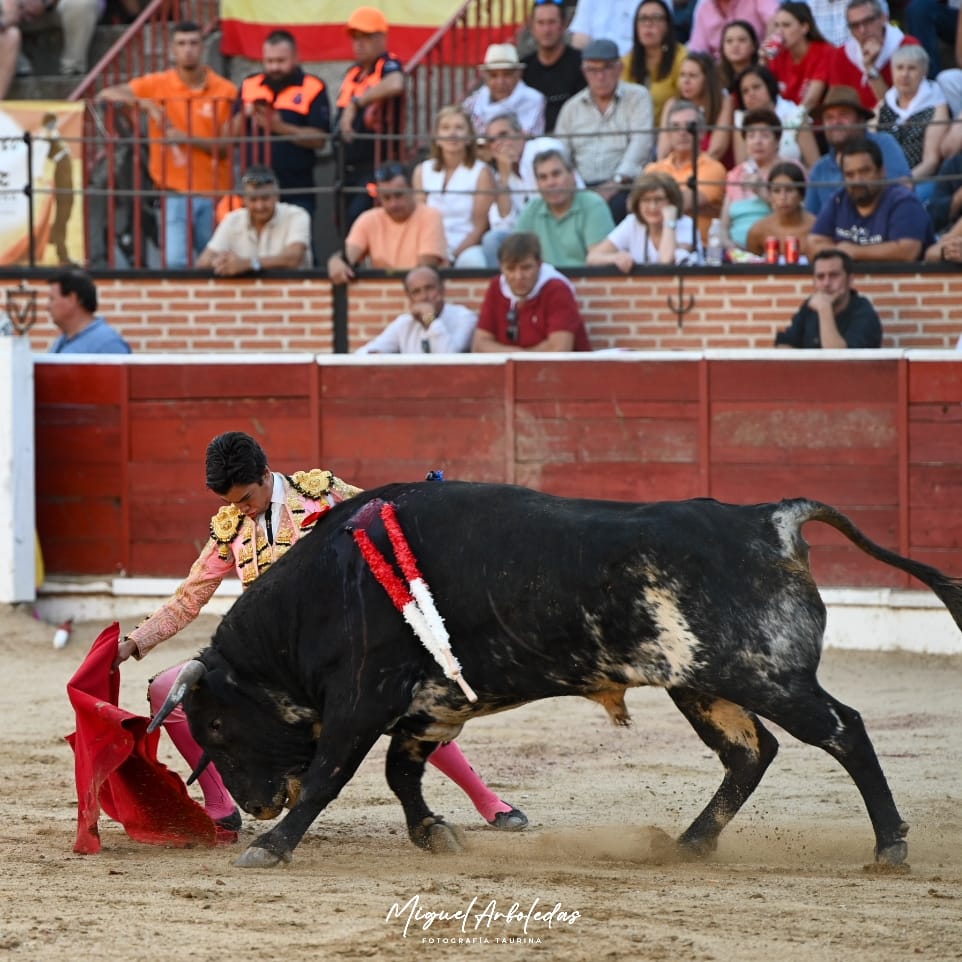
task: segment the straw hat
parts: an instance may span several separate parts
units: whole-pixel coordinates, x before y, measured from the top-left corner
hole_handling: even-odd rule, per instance
[[[483,63],[479,65],[481,70],[508,70],[523,69],[524,65],[519,59],[517,49],[514,44],[508,43],[492,44],[486,50]]]

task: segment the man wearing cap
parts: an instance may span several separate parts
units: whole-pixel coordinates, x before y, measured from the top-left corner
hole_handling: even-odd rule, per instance
[[[242,83],[233,123],[233,134],[250,138],[243,148],[244,168],[257,164],[269,164],[277,177],[285,202],[301,206],[313,217],[315,205],[314,169],[317,151],[325,146],[330,128],[330,107],[326,86],[320,78],[305,72],[299,65],[295,38],[287,30],[274,30],[266,37],[262,50],[263,71],[248,77]]]
[[[620,80],[622,65],[617,46],[611,39],[593,39],[582,51],[582,68],[588,87],[563,104],[554,133],[565,142],[574,165],[586,183],[608,203],[616,223],[625,217],[628,188],[647,162],[652,148],[654,119],[650,94],[643,86]]]
[[[901,147],[892,135],[885,132],[866,131],[865,126],[873,117],[872,111],[865,107],[854,89],[845,85],[831,87],[822,102],[812,110],[811,116],[816,125],[822,126],[830,150],[812,166],[809,176],[809,187],[806,193],[805,209],[817,216],[844,180],[839,162],[840,154],[845,145],[864,137],[878,145],[881,150],[887,175],[892,180],[910,182],[910,169]]]
[[[524,65],[519,59],[515,44],[491,44],[485,53],[484,62],[479,66],[484,83],[463,101],[463,105],[470,114],[475,130],[484,130],[495,116],[510,112],[517,116],[526,136],[540,136],[545,131],[546,99],[544,95],[528,86],[521,79]]]
[[[898,47],[907,44],[918,44],[918,40],[889,23],[887,3],[883,0],[849,0],[846,6],[846,17],[849,36],[841,47],[836,48],[829,62],[828,85],[846,85],[855,90],[863,106],[872,111],[892,84],[891,56]]]
[[[379,167],[373,175],[375,190],[380,206],[361,213],[353,224],[345,242],[344,251],[333,254],[328,261],[328,276],[333,284],[344,284],[354,278],[357,266],[365,261],[375,270],[407,270],[420,265],[436,267],[446,266],[447,243],[441,212],[437,209],[417,202],[408,171],[400,162],[392,161]]]
[[[565,8],[561,0],[535,0],[529,22],[529,29],[537,48],[521,59],[524,67],[522,78],[524,83],[543,94],[546,99],[545,131],[549,133],[553,131],[561,106],[572,96],[584,88],[586,83],[581,67],[581,53],[566,42],[566,21]]]
[[[346,26],[352,44],[355,62],[348,70],[341,85],[337,100],[336,128],[344,144],[344,187],[353,188],[347,196],[345,229],[349,228],[361,213],[373,205],[366,188],[373,178],[375,166],[396,154],[397,143],[390,138],[399,132],[404,80],[402,63],[387,48],[388,21],[381,11],[372,7],[359,7],[349,17]],[[382,140],[372,135],[384,135]]]

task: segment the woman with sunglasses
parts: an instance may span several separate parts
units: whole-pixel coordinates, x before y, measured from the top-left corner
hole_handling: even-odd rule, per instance
[[[677,264],[696,263],[699,255],[693,249],[694,226],[690,217],[678,215],[683,203],[680,189],[674,179],[663,173],[653,172],[640,175],[635,181],[628,199],[628,215],[604,240],[590,248],[586,263],[593,266],[612,264],[624,273],[629,273],[635,264]]]
[[[635,37],[632,51],[623,58],[623,79],[646,87],[651,95],[654,119],[660,118],[666,102],[678,93],[678,81],[682,64],[687,53],[686,47],[677,41],[672,18],[672,11],[666,0],[642,0],[635,13]]]
[[[488,165],[478,158],[474,126],[466,109],[457,104],[441,108],[436,117],[431,156],[414,170],[413,186],[416,191],[421,191],[427,204],[441,211],[448,245],[448,259],[455,268],[484,268],[487,262],[480,242],[488,227],[488,212],[495,187],[494,177]]]

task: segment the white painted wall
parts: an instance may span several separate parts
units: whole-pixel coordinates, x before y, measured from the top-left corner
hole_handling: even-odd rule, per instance
[[[36,598],[34,396],[33,359],[27,337],[0,335],[0,603],[30,602]]]

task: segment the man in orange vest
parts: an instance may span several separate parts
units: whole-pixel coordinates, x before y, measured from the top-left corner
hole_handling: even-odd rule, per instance
[[[344,173],[343,186],[350,189],[345,199],[347,215],[342,227],[346,232],[358,216],[374,204],[366,186],[373,181],[375,166],[397,154],[397,144],[389,135],[399,133],[404,80],[403,68],[399,60],[387,50],[388,21],[381,11],[371,7],[359,7],[349,17],[346,28],[350,36],[356,62],[348,71],[341,85],[337,101],[336,129],[343,143]],[[388,135],[381,139],[373,135]]]
[[[298,63],[295,37],[286,30],[276,30],[269,34],[263,45],[263,71],[247,77],[242,84],[234,119],[234,134],[248,138],[243,153],[244,168],[259,164],[271,167],[277,176],[284,202],[296,204],[313,216],[315,205],[314,169],[317,151],[325,146],[330,127],[330,108],[326,86],[320,78],[305,72]]]

